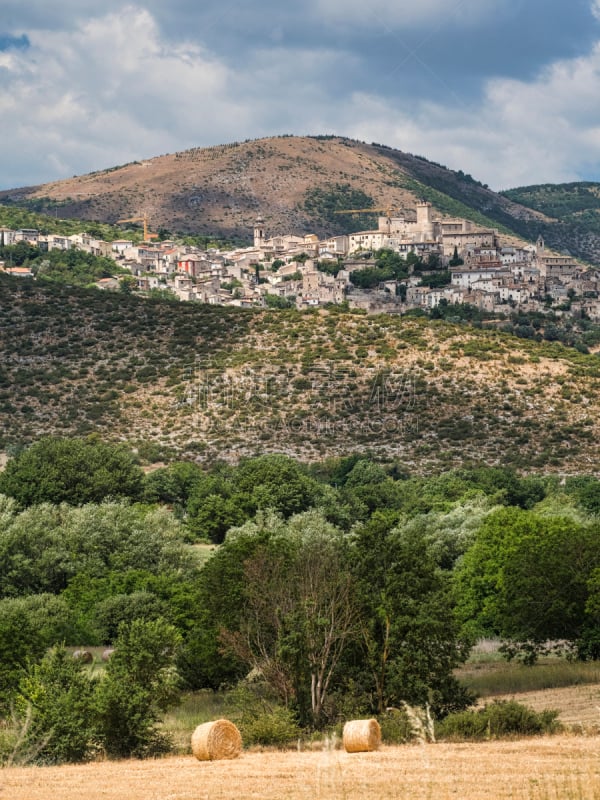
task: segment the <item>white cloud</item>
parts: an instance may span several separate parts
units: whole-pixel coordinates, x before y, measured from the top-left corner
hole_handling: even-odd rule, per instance
[[[339,115],[346,121],[346,132],[359,139],[382,142],[414,154],[420,154],[455,169],[461,169],[497,189],[542,182],[560,182],[589,179],[589,169],[597,170],[600,163],[600,108],[596,100],[600,94],[600,43],[585,57],[557,62],[542,72],[531,82],[495,78],[487,84],[483,97],[476,107],[469,105],[435,103],[425,100],[411,104],[406,109],[397,107],[387,99],[373,94],[354,94]]]
[[[239,72],[196,43],[182,40],[175,44],[163,38],[155,20],[148,11],[130,5],[119,12],[85,20],[73,32],[29,31],[30,49],[0,53],[0,95],[1,179],[4,187],[43,182],[190,147],[307,129],[303,121],[313,107],[333,108],[318,76],[341,65],[347,57],[333,51],[298,49],[292,52],[280,47],[254,51]]]
[[[600,19],[600,0],[592,0],[591,5],[592,14],[598,19]]]
[[[230,119],[237,109],[229,96],[232,76],[227,67],[197,45],[183,42],[175,46],[163,44],[154,20],[146,10],[128,6],[120,12],[86,21],[73,33],[55,32],[29,32],[31,47],[27,50],[0,54],[0,80],[5,90],[0,95],[0,129],[5,150],[12,143],[14,150],[7,160],[8,171],[29,163],[28,173],[33,181],[49,180],[58,165],[61,172],[85,171],[177,149],[183,139],[191,146],[198,137],[208,135],[216,120]]]

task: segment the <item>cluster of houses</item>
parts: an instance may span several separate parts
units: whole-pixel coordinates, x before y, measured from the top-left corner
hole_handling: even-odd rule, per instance
[[[10,245],[24,240],[44,250],[77,248],[91,254],[112,257],[119,266],[129,272],[138,291],[165,290],[185,301],[248,307],[267,305],[270,297],[282,298],[300,308],[343,303],[372,312],[404,312],[412,308],[432,309],[444,302],[451,305],[467,303],[489,312],[505,312],[508,305],[514,309],[579,314],[600,322],[600,269],[586,267],[570,257],[547,251],[541,237],[535,245],[510,245],[507,239],[502,244],[497,230],[480,228],[468,220],[435,217],[430,202],[419,202],[413,214],[402,216],[389,213],[379,217],[377,229],[320,239],[315,234],[267,236],[263,218],[255,220],[253,245],[233,250],[201,249],[171,241],[135,243],[129,240],[103,242],[83,233],[71,236],[43,235],[32,229],[13,230],[0,227],[0,244]],[[437,269],[450,270],[450,283],[439,288],[428,288],[428,270],[411,271],[404,280],[386,280],[371,290],[360,290],[351,281],[352,272],[374,266],[368,255],[385,247],[403,256],[414,253],[425,263],[434,262]],[[122,273],[97,282],[98,288],[119,289]],[[0,265],[4,271],[25,277],[34,277],[28,268]]]

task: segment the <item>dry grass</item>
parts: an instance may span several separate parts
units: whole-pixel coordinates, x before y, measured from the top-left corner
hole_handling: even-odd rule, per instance
[[[600,732],[600,683],[534,691],[498,695],[482,698],[481,702],[489,703],[495,699],[502,700],[515,700],[537,711],[548,709],[555,709],[559,711],[559,721],[575,731],[584,731],[590,733]]]
[[[498,800],[524,798],[529,800],[570,799],[589,800],[600,797],[600,737],[557,736],[545,738],[474,744],[440,744],[421,746],[384,747],[376,753],[350,754],[337,750],[318,752],[250,752],[233,761],[199,762],[190,756],[148,761],[122,761],[63,767],[5,769],[0,775],[0,797],[4,800],[46,800],[51,797],[61,800],[170,800],[226,800],[257,798],[261,800],[331,800],[364,798],[421,800],[425,798],[473,800]]]

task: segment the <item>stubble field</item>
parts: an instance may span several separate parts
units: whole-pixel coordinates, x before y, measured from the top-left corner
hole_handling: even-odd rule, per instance
[[[424,798],[473,800],[514,798],[568,800],[572,798],[586,800],[600,797],[600,736],[561,736],[472,744],[439,744],[384,747],[376,753],[348,754],[335,748],[316,752],[247,752],[233,761],[199,762],[189,755],[148,761],[101,762],[78,766],[38,768],[7,768],[0,775],[0,797],[4,800],[194,800],[226,800],[259,798],[263,800],[330,800],[367,798],[420,800]]]

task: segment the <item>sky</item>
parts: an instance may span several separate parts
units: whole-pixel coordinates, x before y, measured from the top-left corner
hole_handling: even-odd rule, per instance
[[[385,144],[467,173],[496,190],[541,183],[600,179],[600,0],[289,0],[102,0],[0,0],[0,188],[14,188],[48,182],[180,150],[282,134],[335,134]]]

